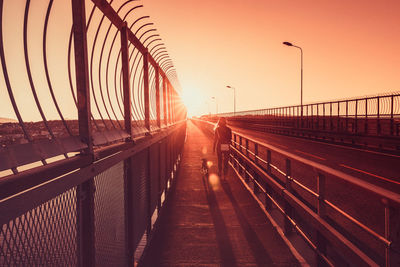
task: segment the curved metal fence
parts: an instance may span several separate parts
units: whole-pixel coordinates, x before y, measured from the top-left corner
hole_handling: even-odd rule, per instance
[[[0,57],[1,61],[0,94],[0,266],[132,266],[140,252],[141,240],[148,240],[153,228],[153,220],[160,210],[177,172],[186,135],[186,110],[178,96],[179,84],[174,66],[159,35],[138,1],[132,0],[10,1],[0,0]]]
[[[136,1],[62,1],[42,1],[38,3],[29,0],[15,2],[1,0],[0,5],[0,54],[2,70],[0,77],[1,104],[0,111],[1,117],[5,117],[0,123],[0,174],[18,173],[25,165],[40,162],[43,166],[56,159],[71,157],[78,151],[96,146],[103,146],[121,140],[146,134],[150,131],[167,126],[186,117],[185,111],[175,88],[180,89],[173,64],[159,35],[147,16],[142,13],[143,6]],[[88,14],[83,14],[81,10],[86,10]]]

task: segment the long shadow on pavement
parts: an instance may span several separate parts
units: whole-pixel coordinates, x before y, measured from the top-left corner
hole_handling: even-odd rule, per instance
[[[222,183],[222,187],[231,202],[235,212],[236,216],[245,236],[254,258],[259,266],[265,266],[265,264],[269,262],[273,262],[271,258],[269,257],[267,252],[263,244],[247,219],[235,198],[232,192],[228,183]]]
[[[227,228],[222,214],[214,191],[210,185],[207,177],[203,177],[203,182],[205,189],[212,219],[215,227],[216,236],[219,250],[221,259],[221,266],[233,267],[237,265],[236,259],[233,250],[231,242],[228,233]]]

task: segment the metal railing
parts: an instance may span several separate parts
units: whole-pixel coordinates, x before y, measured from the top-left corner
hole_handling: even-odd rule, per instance
[[[286,235],[290,235],[294,229],[316,253],[318,265],[341,266],[345,265],[364,266],[397,266],[400,262],[400,227],[398,223],[400,216],[400,195],[328,167],[314,162],[253,139],[245,135],[234,132],[231,148],[231,163],[243,180],[251,184],[255,194],[262,202],[266,211],[278,210],[284,217],[283,229]],[[198,119],[197,123],[211,131],[215,125]]]
[[[395,93],[351,99],[346,99],[334,101],[307,104],[302,106],[299,105],[255,110],[243,111],[232,113],[223,113],[217,114],[217,116],[234,117],[229,120],[234,121],[242,121],[244,120],[271,126],[286,127],[318,131],[322,131],[368,135],[373,136],[400,136],[400,94]]]
[[[1,117],[15,118],[18,123],[0,123],[0,177],[3,171],[17,173],[26,165],[36,162],[46,165],[53,157],[68,158],[77,151],[106,145],[128,138],[142,135],[172,124],[185,118],[185,109],[173,85],[180,86],[176,78],[175,71],[164,46],[147,21],[149,17],[140,15],[141,5],[136,5],[136,1],[125,1],[118,5],[104,0],[36,3],[27,0],[25,4],[6,1],[0,1],[0,48],[2,72],[0,87],[2,94],[0,111]],[[90,9],[88,19],[81,10]],[[14,12],[16,16],[9,16],[10,12]]]
[[[0,54],[2,70],[0,89],[9,99],[1,97],[1,117],[14,117],[17,122],[0,123],[0,266],[132,266],[140,243],[150,235],[154,222],[178,169],[186,133],[186,111],[175,88],[179,86],[173,65],[159,37],[147,22],[148,16],[142,16],[139,12],[142,6],[131,0],[116,3],[103,0],[84,0],[36,2],[26,1],[24,6],[21,2],[0,0]]]

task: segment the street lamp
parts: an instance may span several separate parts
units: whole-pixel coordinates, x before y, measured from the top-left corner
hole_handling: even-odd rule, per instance
[[[228,85],[227,88],[233,89],[234,93],[234,115],[235,117],[236,109],[236,88]]]
[[[211,99],[215,100],[216,104],[216,116],[218,113],[218,102],[216,97],[211,97]]]
[[[301,53],[301,118],[303,118],[303,52],[302,48],[291,43],[286,41],[282,43],[284,44],[284,45],[296,47],[296,48],[300,49]]]

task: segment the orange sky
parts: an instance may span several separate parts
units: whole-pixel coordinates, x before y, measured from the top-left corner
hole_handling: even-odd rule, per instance
[[[145,15],[152,16],[147,22],[154,22],[177,69],[181,86],[191,114],[215,113],[216,107],[214,97],[218,99],[219,112],[233,111],[233,92],[226,85],[234,86],[237,90],[237,110],[243,110],[300,104],[300,50],[282,45],[282,41],[290,41],[304,49],[304,103],[391,92],[400,91],[400,0],[318,0],[245,0],[144,0],[131,2],[131,6],[144,4],[130,20]],[[18,105],[25,121],[40,120],[29,86],[24,63],[22,36],[23,17],[25,1],[5,1],[4,29],[5,49],[10,78]],[[77,114],[69,88],[67,72],[66,54],[71,23],[70,1],[56,0],[50,17],[48,47],[49,66],[55,93],[65,118],[76,118]],[[45,113],[49,119],[59,119],[49,94],[43,70],[41,39],[43,32],[43,21],[48,1],[36,2],[32,3],[28,37],[32,71],[37,91]],[[0,117],[15,118],[2,75],[0,75]],[[94,28],[90,28],[88,34],[89,43],[93,40]],[[125,0],[114,0],[113,6],[119,6]],[[101,16],[96,15],[92,24],[98,24]],[[93,115],[98,118],[97,112],[92,102]],[[91,1],[87,0],[87,13],[91,8]],[[99,62],[96,56],[93,65]]]
[[[215,103],[210,97],[217,97],[220,112],[233,110],[233,92],[225,86],[230,85],[237,88],[237,110],[243,110],[296,104],[300,104],[300,50],[282,45],[282,41],[290,41],[302,47],[304,52],[304,103],[397,91],[400,91],[400,1],[396,0],[370,1],[372,0],[298,1],[282,0],[278,1],[266,0],[228,0],[220,1],[205,0],[201,1],[187,0],[143,0],[145,11],[150,15],[161,35],[176,66],[180,81],[185,95],[194,95],[196,100],[190,102],[189,110],[193,114],[215,112]]]

